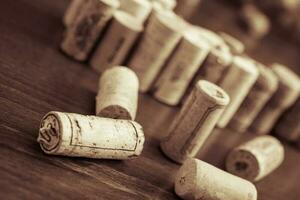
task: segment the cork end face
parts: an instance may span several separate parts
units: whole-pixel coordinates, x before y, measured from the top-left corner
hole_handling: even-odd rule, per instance
[[[41,149],[46,153],[52,153],[56,151],[59,146],[61,140],[61,136],[62,128],[63,128],[61,124],[58,116],[56,112],[50,112],[43,118],[40,125],[39,134],[37,140],[40,144]]]
[[[130,121],[130,122],[133,126],[136,132],[138,141],[137,140],[137,145],[136,149],[135,154],[134,156],[130,157],[130,159],[135,158],[137,158],[142,152],[144,147],[145,137],[144,133],[143,128],[140,124],[134,121]]]
[[[176,0],[172,0],[156,1],[151,0],[150,3],[151,3],[154,10],[155,12],[156,10],[154,9],[158,7],[160,9],[169,10],[173,10],[176,6]]]
[[[202,92],[209,98],[215,102],[219,105],[224,106],[228,105],[230,101],[230,97],[229,96],[223,89],[216,85],[208,81],[202,80],[201,80],[197,82],[196,87]]]
[[[142,31],[143,27],[142,21],[135,17],[123,11],[116,11],[113,15],[113,16],[117,21],[133,30],[138,31],[136,32]]]
[[[173,11],[169,10],[165,10],[162,12],[155,12],[155,15],[158,20],[167,28],[175,32],[181,33],[185,30],[188,25],[186,21],[182,18],[174,13]]]
[[[151,2],[147,0],[129,0],[132,2],[130,2],[133,6],[133,4],[137,6],[138,7],[145,9],[151,9]],[[120,1],[122,5],[122,3],[124,2],[122,1]],[[124,1],[125,4],[126,2],[127,4],[127,1]]]
[[[197,179],[197,167],[196,160],[194,159],[187,159],[179,170],[176,176],[175,181],[175,190],[176,194],[182,198],[187,199],[193,199],[194,193],[194,188],[197,184],[196,185]]]
[[[100,2],[106,5],[115,9],[118,9],[116,8],[120,7],[120,2],[117,0],[97,0]]]
[[[272,65],[271,68],[275,73],[277,76],[280,82],[285,85],[289,88],[293,89],[297,92],[300,92],[300,79],[298,75],[287,67],[283,65],[275,63],[275,64]]]
[[[229,47],[221,37],[217,34],[207,29],[200,27],[192,27],[191,30],[198,33],[203,36],[202,37],[206,39],[210,46],[211,50],[210,54],[211,53],[214,56],[218,58],[218,62],[223,65],[226,66],[230,64],[232,59],[232,55]]]
[[[245,72],[246,73],[251,74],[256,77],[258,77],[259,73],[257,68],[253,61],[252,60],[252,59],[246,57],[240,56],[236,56],[234,57],[232,63],[233,61],[232,65],[239,68]]]
[[[130,120],[134,120],[135,118],[135,116],[131,116],[131,115],[128,110],[118,105],[112,105],[108,106],[99,111],[99,113],[97,113],[97,116],[106,118],[119,119]]]
[[[258,176],[260,172],[259,164],[257,159],[256,158],[251,152],[243,150],[233,150],[228,156],[226,160],[226,170],[232,174],[248,180],[252,182],[254,182]]]
[[[192,27],[194,26],[189,26],[186,31],[184,31],[183,37],[190,42],[196,46],[200,48],[204,51],[209,51],[211,49],[211,45],[208,41],[198,30],[199,29]]]

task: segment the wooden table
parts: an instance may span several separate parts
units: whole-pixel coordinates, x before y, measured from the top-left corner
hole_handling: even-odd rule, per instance
[[[144,199],[178,199],[173,190],[173,178],[179,166],[163,156],[159,148],[159,140],[166,135],[168,127],[178,109],[162,105],[147,95],[141,95],[137,121],[144,126],[146,137],[145,147],[142,155],[135,160],[121,161],[98,160],[44,155],[36,141],[38,132],[39,122],[43,115],[51,110],[89,114],[93,114],[98,76],[85,64],[81,64],[68,58],[58,50],[63,30],[61,20],[68,1],[62,0],[1,0],[0,5],[0,126],[0,198],[5,200],[12,199]],[[256,184],[260,200],[296,200],[300,198],[299,186],[300,182],[300,152],[295,148],[286,145],[286,156],[284,164],[272,174],[260,182]],[[241,134],[228,130],[215,130],[198,157],[212,164],[223,168],[225,156],[232,147],[254,136],[254,134]]]

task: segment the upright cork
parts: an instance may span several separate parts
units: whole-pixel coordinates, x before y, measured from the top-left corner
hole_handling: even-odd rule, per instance
[[[172,10],[176,7],[177,3],[177,1],[175,0],[150,0],[150,1],[159,3],[160,4],[166,9]]]
[[[263,108],[275,92],[278,86],[278,80],[276,75],[272,71],[272,70],[259,63],[255,62],[256,65],[259,72],[258,78],[245,99],[236,113],[230,122],[228,126],[233,129],[239,132],[245,132],[249,127],[255,119],[258,114]]]
[[[90,65],[98,72],[102,72],[111,67],[124,64],[124,63],[137,39],[143,29],[143,26],[139,19],[136,18],[125,12],[120,11],[116,11],[113,15],[112,20],[108,29],[104,35],[102,40],[98,46],[90,61]]]
[[[210,46],[206,40],[202,37],[200,37],[192,32],[184,32],[184,35],[175,51],[172,55],[157,83],[155,86],[155,98],[164,103],[175,106],[179,104],[194,76],[205,59],[210,49]]]
[[[230,152],[226,160],[226,168],[228,172],[246,179],[252,182],[255,182],[260,180],[272,172],[281,165],[284,159],[284,149],[281,143],[275,138],[271,136],[260,136],[241,145]]]
[[[194,31],[198,31],[200,35],[207,39],[207,40],[211,46],[211,49],[205,61],[198,71],[196,76],[195,81],[201,80],[201,79],[209,81],[216,84],[219,84],[221,80],[224,76],[227,71],[228,66],[229,66],[232,61],[232,55],[229,48],[221,37],[213,32],[203,28],[199,27],[193,27]]]
[[[190,19],[195,14],[198,9],[199,11],[199,7],[202,2],[202,0],[177,0],[177,4],[174,10],[176,14],[180,15],[181,16],[185,19]]]
[[[240,19],[242,26],[248,34],[252,37],[256,39],[259,39],[263,37],[267,34],[269,33],[271,25],[269,18],[252,3],[245,3],[241,9],[240,10]]]
[[[212,131],[219,118],[230,100],[228,94],[219,87],[207,81],[201,80],[195,86],[194,90],[186,101],[181,110],[172,123],[169,130],[169,135],[161,143],[161,148],[165,155],[176,162],[183,163],[187,158],[194,157],[198,152]]]
[[[151,3],[147,0],[120,0],[120,7],[119,9],[130,14],[142,23],[143,23],[146,21],[150,14],[152,9]]]
[[[139,78],[140,84],[140,92],[147,92],[153,85],[155,80],[162,69],[167,59],[170,55],[175,47],[178,43],[181,37],[181,32],[184,26],[184,21],[170,11],[163,12],[155,12],[151,15],[144,32],[136,48],[132,58],[130,60],[128,66],[134,70]]]
[[[229,47],[232,53],[236,55],[239,55],[244,53],[245,49],[245,45],[239,40],[231,35],[228,34],[223,32],[220,32],[219,34],[225,42]]]
[[[188,159],[183,165],[178,172],[175,181],[175,191],[178,196],[185,200],[251,200],[257,200],[257,191],[254,185],[250,182],[246,180],[230,174],[207,163],[197,159]]]
[[[83,157],[103,159],[118,159],[120,160],[134,158],[141,154],[144,142],[144,134],[141,126],[137,123],[133,121],[123,120],[118,120],[106,118],[102,118],[93,116],[87,116],[71,113],[53,112],[49,112],[42,120],[40,127],[38,139],[37,140],[40,144],[41,149],[47,154],[77,157]]]
[[[232,63],[229,68],[228,71],[223,79],[220,83],[220,85],[229,95],[231,99],[230,103],[225,110],[220,119],[218,123],[218,127],[222,128],[226,127],[233,117],[238,110],[244,100],[255,83],[258,77],[258,72],[257,68],[254,63],[250,59],[245,57],[235,56]]]
[[[100,78],[99,83],[99,87],[98,94],[96,98],[96,115],[103,117],[118,119],[123,119],[134,120],[136,116],[137,109],[138,103],[138,89],[139,85],[137,76],[133,71],[126,67],[120,66],[116,66],[105,71]]]
[[[68,27],[74,22],[76,18],[79,14],[81,9],[88,0],[71,0],[71,1],[68,6],[66,10],[63,18],[63,22],[66,27]]]
[[[84,5],[75,20],[69,28],[66,31],[64,38],[61,45],[61,49],[68,55],[79,61],[85,61],[88,57],[92,49],[103,32],[108,23],[112,16],[114,11],[118,8],[119,4],[119,0],[88,0]]]
[[[199,69],[195,74],[191,83],[186,91],[182,100],[182,103],[184,103],[191,92],[195,84],[200,80],[206,80],[213,83],[218,85],[220,81],[226,72],[228,67],[232,60],[232,55],[229,48],[222,39],[222,38],[213,32],[207,29],[198,26],[188,25],[188,31],[198,35],[198,37],[205,39],[210,46],[210,50],[204,61],[201,65]]]
[[[298,142],[296,141],[300,140],[300,125],[299,121],[300,117],[300,99],[298,98],[297,102],[284,113],[280,118],[276,126],[275,127],[274,132],[281,138],[291,142]]]
[[[264,107],[258,115],[250,127],[251,131],[252,131],[258,134],[268,134],[271,130],[282,113],[295,103],[300,93],[300,81],[299,76],[285,66],[278,64],[273,64],[271,68],[276,75],[278,79],[278,88],[271,98]]]

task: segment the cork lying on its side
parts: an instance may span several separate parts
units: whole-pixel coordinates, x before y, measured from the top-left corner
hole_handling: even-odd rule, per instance
[[[203,145],[207,138],[208,138],[224,109],[230,101],[227,93],[217,86],[207,81],[201,80],[196,85],[193,91],[184,104],[180,112],[170,126],[168,137],[161,142],[161,148],[164,154],[176,162],[180,163],[184,162],[187,158],[195,156]]]
[[[107,31],[104,35],[102,40],[96,49],[90,61],[90,65],[98,72],[102,72],[111,67],[117,65],[122,65],[125,61],[129,54],[137,38],[143,29],[143,26],[140,21],[136,18],[125,12],[120,11],[116,11],[113,15],[113,17],[109,27]]]
[[[103,117],[118,119],[123,119],[134,120],[136,115],[138,104],[138,89],[139,85],[137,76],[132,70],[126,67],[120,66],[115,66],[105,71],[100,78],[99,83],[99,87],[98,94],[96,98],[96,115]]]
[[[250,182],[246,180],[230,174],[211,165],[207,163],[197,159],[188,159],[180,169],[175,179],[175,191],[178,196],[185,200],[251,200],[257,200],[257,192],[255,186]]]
[[[136,72],[140,82],[140,92],[148,92],[153,85],[155,80],[162,69],[166,61],[179,41],[181,37],[181,32],[185,23],[183,20],[170,11],[165,11],[163,12],[155,12],[151,15],[144,32],[135,50],[133,55],[128,64],[128,66]]]
[[[67,30],[66,30],[64,38],[61,45],[61,49],[68,55],[79,61],[85,61],[88,57],[92,49],[103,32],[114,12],[118,8],[119,4],[119,0],[89,0],[83,5],[81,10],[79,14],[75,19],[75,20]]]
[[[141,126],[137,123],[133,121],[123,120],[118,120],[106,118],[102,118],[93,116],[87,116],[71,113],[49,112],[42,120],[39,132],[38,141],[43,151],[48,154],[69,156],[78,157],[83,157],[105,159],[127,159],[134,158],[141,154],[144,142],[144,134]]]
[[[278,64],[273,64],[271,68],[277,77],[278,79],[278,88],[271,98],[264,107],[258,115],[250,127],[251,131],[255,132],[257,134],[269,134],[276,122],[283,112],[287,110],[291,106],[293,105],[299,96],[300,92],[300,81],[299,76],[285,66]]]
[[[231,173],[246,179],[253,182],[260,180],[272,172],[283,162],[284,156],[284,149],[281,143],[275,138],[271,136],[260,136],[243,144],[231,151],[226,160],[226,167],[227,171]]]

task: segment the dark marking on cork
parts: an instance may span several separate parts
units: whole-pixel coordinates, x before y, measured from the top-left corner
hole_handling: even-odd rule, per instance
[[[93,129],[93,125],[92,125],[91,121],[89,121],[89,125],[91,129]]]
[[[173,74],[172,75],[170,79],[172,82],[176,82],[178,80],[182,77],[182,74],[184,69],[185,68],[181,67],[181,63],[178,63]]]
[[[94,28],[101,18],[103,16],[99,15],[101,14],[95,13],[91,15],[86,17],[81,20],[76,28],[75,32],[76,44],[78,48],[82,51],[87,47],[87,42],[90,38],[91,37],[93,28]]]
[[[215,106],[207,108],[207,109],[201,118],[198,122],[196,126],[192,131],[184,144],[181,149],[181,153],[184,154],[193,149],[195,145],[193,142],[193,141],[196,137],[198,134],[199,128],[200,130],[203,126],[205,121],[212,112],[220,108],[220,106],[216,105]]]
[[[236,171],[240,171],[238,172],[242,171],[246,171],[247,170],[249,166],[246,162],[241,162],[239,161],[235,163],[235,167]]]
[[[183,183],[184,185],[186,180],[184,176],[180,178],[179,183],[183,185]]]
[[[107,60],[107,62],[112,63],[114,59],[117,54],[117,53],[120,49],[124,43],[125,42],[125,38],[124,37],[120,37],[122,38],[119,38],[118,42],[113,51],[112,52],[112,53]]]

